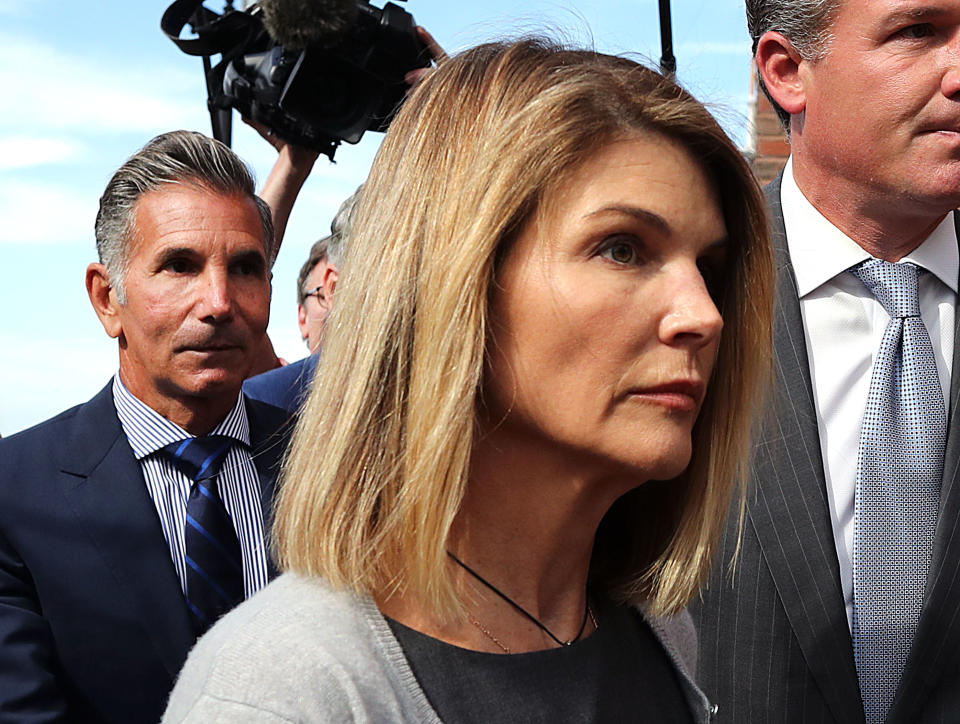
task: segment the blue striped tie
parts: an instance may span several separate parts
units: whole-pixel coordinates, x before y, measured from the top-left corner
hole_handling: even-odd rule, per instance
[[[874,258],[852,269],[891,316],[874,364],[861,431],[855,497],[853,566],[853,645],[867,724],[883,722],[894,698],[918,623],[937,519],[946,435],[945,408],[931,341],[920,315],[918,296],[918,267],[909,263],[895,264]]]
[[[186,598],[197,635],[201,635],[224,613],[243,600],[244,592],[241,548],[234,527],[218,492],[217,476],[224,459],[235,442],[229,437],[213,435],[183,440],[165,447],[164,452],[171,456],[178,469],[194,481],[187,504],[185,530]]]

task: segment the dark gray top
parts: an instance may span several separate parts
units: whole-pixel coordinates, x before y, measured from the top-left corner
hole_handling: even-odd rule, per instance
[[[675,669],[662,645],[636,611],[600,600],[595,606],[599,628],[590,636],[570,646],[520,654],[500,654],[471,651],[435,639],[388,619],[388,623],[400,644],[419,683],[437,714],[444,722],[463,723],[565,722],[588,723],[637,721],[691,724],[692,718]]]

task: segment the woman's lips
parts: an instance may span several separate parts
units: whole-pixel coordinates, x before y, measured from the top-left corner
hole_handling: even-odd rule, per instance
[[[675,380],[666,383],[632,389],[628,392],[629,396],[662,405],[670,409],[680,411],[696,411],[703,397],[704,389],[704,384],[697,380]]]

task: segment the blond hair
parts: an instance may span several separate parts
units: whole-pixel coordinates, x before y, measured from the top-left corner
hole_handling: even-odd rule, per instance
[[[628,59],[556,47],[541,39],[480,45],[443,64],[416,89],[397,116],[377,156],[357,212],[342,278],[312,392],[299,422],[285,474],[276,523],[277,548],[282,567],[325,578],[335,586],[386,595],[400,587],[441,616],[460,610],[447,565],[446,544],[466,486],[488,339],[488,297],[496,266],[519,229],[538,208],[545,193],[609,141],[639,133],[660,133],[678,142],[704,167],[719,194],[729,235],[729,270],[720,308],[726,322],[713,379],[696,429],[693,461],[683,477],[664,486],[650,481],[615,503],[598,534],[591,576],[595,585],[631,601],[646,600],[659,612],[677,611],[694,594],[709,566],[748,447],[750,423],[768,363],[771,333],[772,266],[762,197],[743,158],[704,107],[673,82]]]

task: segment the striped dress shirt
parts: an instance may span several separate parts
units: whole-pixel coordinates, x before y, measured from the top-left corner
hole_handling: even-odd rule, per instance
[[[120,423],[141,468],[148,493],[155,507],[182,590],[186,591],[185,545],[184,530],[187,502],[193,482],[177,469],[167,457],[156,454],[167,445],[193,436],[149,407],[131,394],[116,374],[113,384],[113,397]],[[249,428],[242,392],[235,406],[210,434],[224,435],[238,442],[228,453],[218,475],[218,488],[239,540],[242,552],[245,598],[249,597],[266,585],[268,579],[259,480],[251,455]]]

